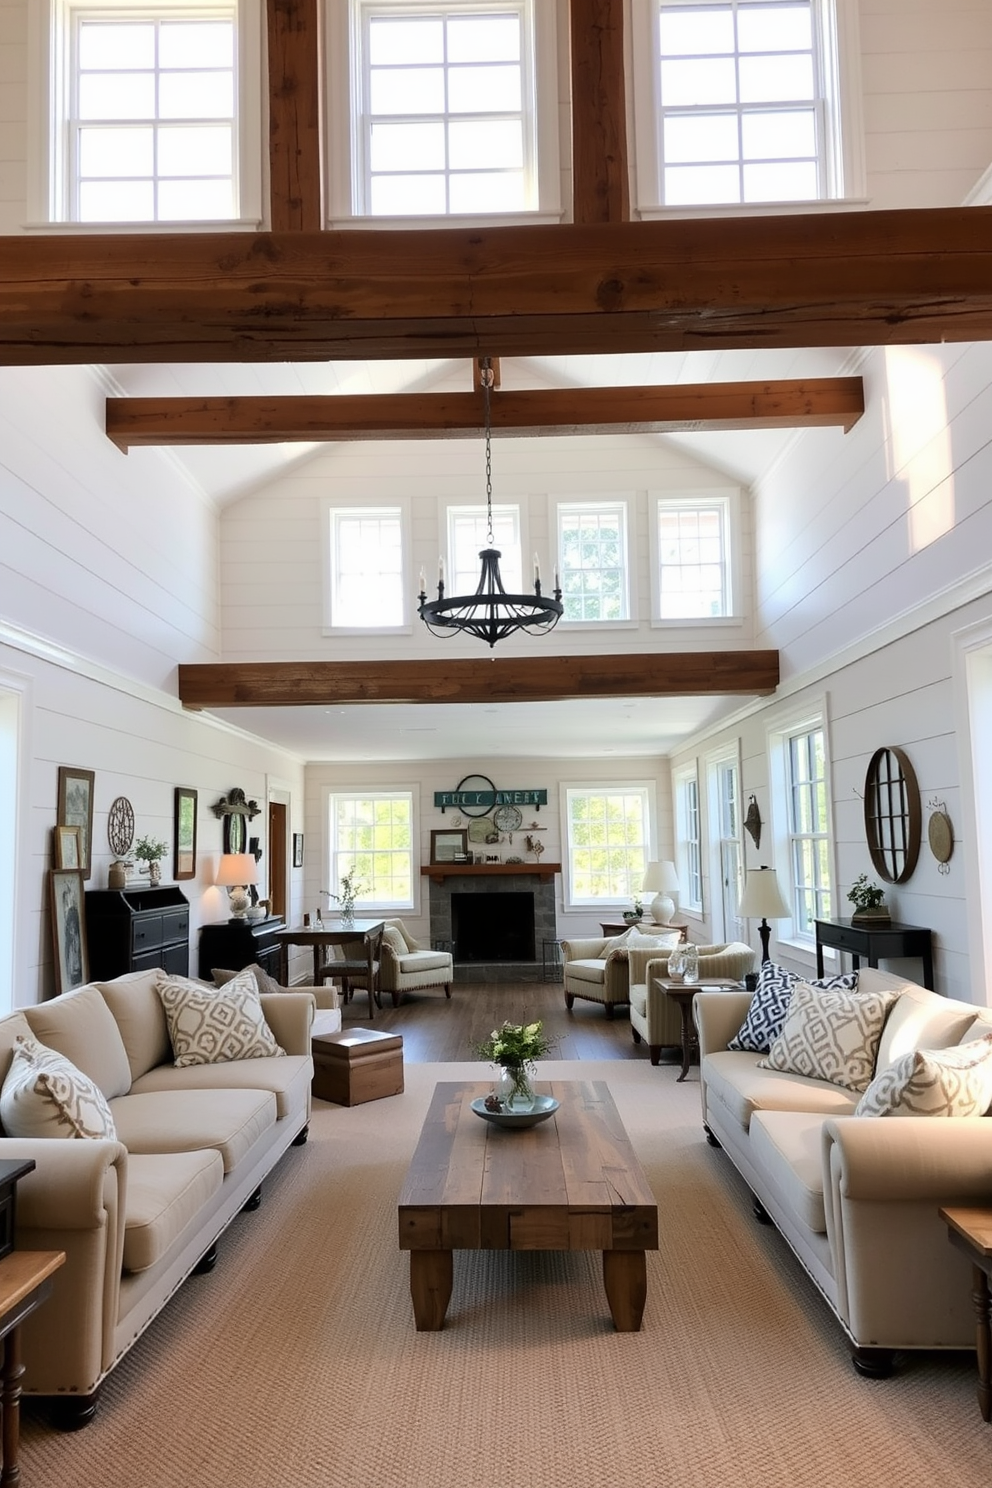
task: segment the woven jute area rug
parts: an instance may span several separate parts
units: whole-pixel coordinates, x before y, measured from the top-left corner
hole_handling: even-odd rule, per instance
[[[96,1421],[77,1435],[59,1435],[30,1407],[22,1427],[24,1488],[189,1488],[193,1484],[270,1488],[639,1488],[644,1485],[756,1488],[894,1488],[911,1482],[985,1488],[992,1480],[992,1431],[977,1414],[974,1355],[911,1355],[887,1383],[856,1376],[839,1326],[776,1232],[753,1221],[746,1191],[724,1155],[703,1141],[697,1084],[676,1085],[674,1069],[618,1060],[610,1063],[544,1063],[546,1078],[606,1079],[660,1205],[661,1249],[648,1257],[648,1296],[642,1332],[613,1332],[596,1254],[456,1253],[454,1290],[443,1332],[418,1335],[413,1326],[406,1255],[397,1246],[396,1198],[436,1080],[489,1077],[487,1066],[407,1064],[405,1094],[349,1109],[316,1102],[309,1144],[289,1152],[265,1186],[261,1210],[238,1217],[222,1242],[217,1269],[186,1284],[106,1383]]]

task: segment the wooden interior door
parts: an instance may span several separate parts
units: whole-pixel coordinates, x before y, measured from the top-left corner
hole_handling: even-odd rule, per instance
[[[287,809],[285,803],[270,801],[268,817],[269,873],[269,913],[285,919],[287,906],[287,855],[289,851],[289,843],[287,833]]]

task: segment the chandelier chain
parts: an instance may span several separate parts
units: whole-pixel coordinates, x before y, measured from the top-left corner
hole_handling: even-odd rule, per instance
[[[491,389],[494,377],[491,359],[485,358],[480,369],[483,390],[485,437],[485,463],[488,533],[488,543],[491,548],[494,543],[492,508],[492,471],[491,448]]]

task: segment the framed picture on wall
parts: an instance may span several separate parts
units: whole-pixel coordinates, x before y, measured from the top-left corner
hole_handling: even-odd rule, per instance
[[[294,868],[302,868],[304,860],[304,834],[295,832],[292,836],[292,864]]]
[[[53,941],[53,955],[56,991],[60,994],[89,981],[89,969],[84,907],[84,880],[82,871],[54,869],[50,871],[50,895]]]
[[[94,772],[73,767],[58,767],[58,799],[57,826],[76,826],[80,828],[79,847],[79,868],[84,879],[90,878],[92,862],[92,831],[94,784],[95,779]]]
[[[197,790],[185,787],[176,787],[174,794],[174,879],[185,880],[194,878],[196,873],[197,826]]]
[[[67,870],[79,870],[81,866],[80,851],[80,828],[76,826],[60,826],[55,827],[54,865],[56,869]]]
[[[431,830],[431,864],[453,863],[460,860],[464,861],[467,856],[467,830],[442,830]]]

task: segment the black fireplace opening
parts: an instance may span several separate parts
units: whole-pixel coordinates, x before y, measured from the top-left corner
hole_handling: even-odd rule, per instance
[[[534,893],[522,892],[499,892],[495,893],[451,893],[453,954],[455,961],[523,962],[536,960]]]

